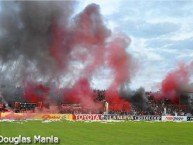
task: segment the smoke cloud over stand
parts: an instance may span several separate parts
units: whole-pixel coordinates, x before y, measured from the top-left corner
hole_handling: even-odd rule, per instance
[[[187,104],[189,105],[189,107],[193,108],[192,101],[193,98],[189,95],[193,93],[193,85],[191,84],[191,80],[193,67],[193,63],[192,62],[189,64],[185,64],[183,63],[179,64],[178,68],[168,73],[165,78],[162,82],[161,87],[161,96],[165,98],[170,100],[173,104],[178,104],[182,105]]]
[[[0,13],[0,70],[1,77],[0,78],[1,84],[9,84],[23,87],[25,99],[32,102],[37,101],[45,101],[56,92],[58,92],[55,97],[62,96],[64,102],[71,103],[80,103],[85,106],[89,104],[100,108],[101,106],[96,103],[92,97],[91,79],[99,68],[104,67],[110,69],[112,72],[113,80],[110,86],[107,90],[107,100],[111,103],[127,103],[127,109],[129,109],[129,103],[124,98],[120,96],[119,90],[121,86],[125,81],[129,82],[135,71],[135,66],[133,57],[129,54],[126,51],[131,41],[127,35],[112,32],[106,25],[101,14],[99,5],[93,4],[88,5],[79,13],[74,15],[74,11],[76,4],[75,2],[67,1],[54,2],[42,1],[28,2],[20,1],[18,2],[1,2],[2,6],[2,10]],[[9,90],[9,87],[5,87],[4,90]],[[14,93],[8,96],[12,98]],[[115,108],[119,110],[121,108]]]

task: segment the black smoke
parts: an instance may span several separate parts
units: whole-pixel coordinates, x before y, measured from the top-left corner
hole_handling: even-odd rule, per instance
[[[147,94],[146,96],[145,89],[142,87],[141,87],[136,90],[135,91],[130,89],[129,84],[130,83],[125,83],[120,87],[120,91],[119,92],[121,97],[128,101],[132,103],[133,106],[134,104],[134,106],[143,110],[145,110],[149,108]]]

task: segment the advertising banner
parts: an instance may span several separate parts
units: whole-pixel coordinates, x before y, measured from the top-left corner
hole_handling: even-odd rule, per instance
[[[21,119],[21,120],[26,119],[33,119],[48,120],[72,120],[73,118],[72,114],[45,114],[29,113],[13,113],[10,112],[6,113],[1,113],[1,119],[12,119],[16,120]]]
[[[187,116],[187,121],[193,121],[193,116],[189,116],[188,118]]]
[[[72,120],[72,114],[34,114],[34,119],[38,119],[49,120]]]
[[[119,115],[111,114],[107,114],[109,115],[105,115],[103,116],[103,120],[134,120],[134,116],[130,115]]]
[[[150,121],[157,120],[161,120],[161,116],[153,115],[143,115],[141,116],[134,116],[134,120],[145,121]]]
[[[30,115],[28,114],[19,113],[5,112],[6,113],[1,113],[1,118],[0,119],[8,119],[13,120],[11,119],[15,120],[19,120],[28,119]]]
[[[38,119],[47,120],[60,120],[61,116],[61,114],[34,114],[34,119]]]
[[[162,121],[187,121],[187,116],[162,116]]]
[[[90,120],[97,121],[102,120],[102,115],[100,114],[73,114],[73,120],[84,121],[92,121]]]

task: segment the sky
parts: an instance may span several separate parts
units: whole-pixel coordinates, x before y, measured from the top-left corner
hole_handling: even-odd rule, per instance
[[[139,65],[138,70],[134,76],[131,81],[131,88],[136,89],[142,86],[147,90],[154,90],[159,89],[160,83],[165,77],[168,72],[175,69],[181,63],[190,63],[193,59],[193,1],[187,0],[106,0],[102,1],[98,0],[87,0],[85,1],[81,1],[77,7],[77,11],[81,10],[87,5],[91,3],[95,3],[100,5],[101,11],[105,21],[109,28],[113,31],[119,31],[123,32],[131,38],[131,43],[127,50],[128,53],[132,54],[137,61]],[[101,86],[102,82],[108,84],[110,80],[106,78],[107,79],[100,82],[98,78],[93,80],[93,86],[97,88]]]

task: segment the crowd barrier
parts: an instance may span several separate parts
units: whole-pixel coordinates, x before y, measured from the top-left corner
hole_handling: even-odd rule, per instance
[[[150,115],[125,115],[109,114],[105,115],[99,114],[57,114],[39,113],[10,113],[12,112],[2,113],[0,111],[0,119],[18,119],[22,120],[29,119],[48,120],[66,120],[85,121],[96,121],[107,120],[105,121],[111,120],[109,121],[117,120],[130,121],[128,120],[135,121],[175,121],[193,121],[193,116],[168,116]]]

